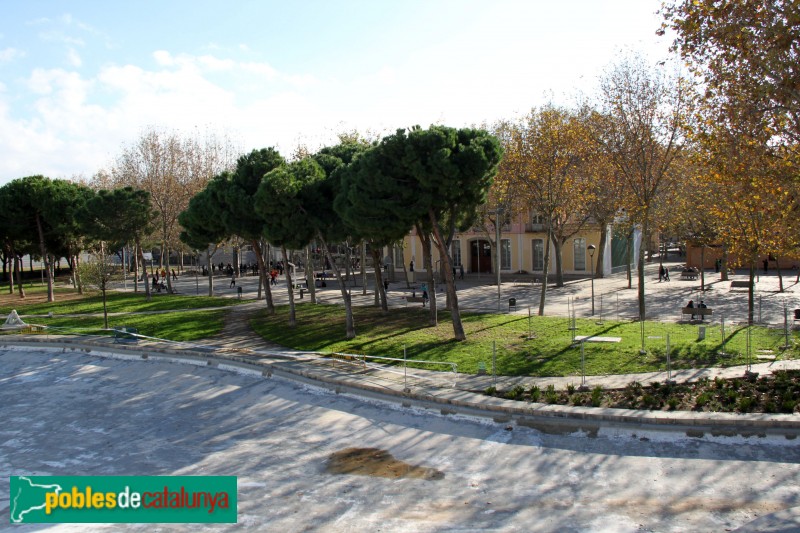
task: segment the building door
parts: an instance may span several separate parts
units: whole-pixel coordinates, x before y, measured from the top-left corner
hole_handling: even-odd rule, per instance
[[[492,273],[492,256],[490,243],[486,240],[476,240],[470,242],[471,256],[470,267],[472,273]]]

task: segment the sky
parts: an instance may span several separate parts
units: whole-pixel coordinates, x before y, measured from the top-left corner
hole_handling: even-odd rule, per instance
[[[211,134],[228,138],[241,153],[274,145],[287,157],[300,143],[314,149],[335,143],[337,132],[354,130],[384,134],[406,126],[438,124],[459,127],[516,118],[549,101],[569,105],[581,94],[595,95],[598,77],[626,52],[639,52],[653,63],[669,57],[670,36],[657,37],[659,0],[528,0],[280,1],[142,0],[131,2],[10,0],[4,3],[0,20],[0,183],[38,173],[54,178],[89,177],[112,166],[115,158],[150,128],[198,137]]]

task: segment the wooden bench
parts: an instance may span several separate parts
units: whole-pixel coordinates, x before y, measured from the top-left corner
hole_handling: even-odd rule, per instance
[[[742,288],[749,289],[750,287],[750,281],[748,280],[732,280],[730,286],[731,289],[738,288]]]
[[[696,280],[698,276],[698,272],[691,272],[687,271],[685,272],[681,272],[680,277],[681,280]]]
[[[423,298],[422,296],[406,296],[405,298],[408,304],[409,303],[421,303],[424,307],[427,301],[427,298]]]
[[[294,283],[293,285],[293,289],[297,290],[304,289],[302,290],[307,290],[307,283],[303,282],[304,283]]]
[[[708,307],[704,308],[696,307],[685,307],[681,309],[682,315],[692,315],[694,316],[699,315],[702,321],[705,316],[709,316],[713,315],[713,309]]]

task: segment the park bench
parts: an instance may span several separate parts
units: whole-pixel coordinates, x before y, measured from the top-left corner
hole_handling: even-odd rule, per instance
[[[409,303],[422,303],[424,307],[427,301],[427,298],[423,298],[422,296],[406,296],[405,298],[408,304]]]
[[[685,307],[681,309],[682,315],[692,315],[694,316],[699,315],[702,321],[705,316],[709,316],[713,315],[713,308]]]
[[[732,280],[730,286],[731,289],[738,288],[742,288],[749,289],[750,287],[750,281],[748,280]]]
[[[130,343],[134,344],[138,343],[138,339],[135,334],[138,334],[138,330],[136,327],[126,326],[120,327],[114,327],[114,343]]]
[[[688,271],[682,271],[680,275],[680,279],[683,280],[696,280],[698,276],[698,272]]]
[[[302,290],[307,290],[308,287],[306,282],[302,282],[298,283],[294,283],[293,285],[293,289],[297,290],[304,289]]]

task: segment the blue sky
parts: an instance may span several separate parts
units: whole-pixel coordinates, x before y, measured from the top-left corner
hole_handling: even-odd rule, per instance
[[[202,0],[158,2],[40,1],[4,1],[0,23],[0,183],[34,173],[54,177],[89,176],[110,165],[124,145],[132,144],[146,128],[227,135],[241,151],[276,145],[286,156],[301,142],[314,149],[333,142],[336,131],[355,129],[380,133],[417,124],[462,126],[516,117],[548,100],[571,103],[579,92],[594,94],[598,76],[625,50],[639,50],[654,62],[668,57],[669,37],[657,37],[659,0],[402,1],[224,2]]]

